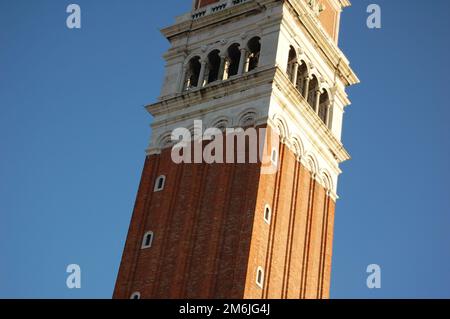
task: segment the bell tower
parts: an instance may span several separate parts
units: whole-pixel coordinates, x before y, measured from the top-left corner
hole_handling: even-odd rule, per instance
[[[114,298],[197,298],[276,299],[329,298],[334,219],[340,164],[350,158],[341,141],[344,108],[350,104],[344,88],[359,82],[338,45],[340,11],[351,4],[345,0],[194,0],[192,11],[178,17],[173,25],[161,30],[172,46],[164,55],[166,69],[161,94],[157,102],[147,106],[147,111],[154,117],[150,142],[114,293]],[[227,155],[231,152],[233,161],[174,161],[174,131],[185,127],[196,140],[199,120],[203,129],[214,128],[227,132],[227,128],[255,129],[258,133],[258,153],[265,154],[269,161],[250,161],[253,148],[252,142],[245,142],[244,161],[236,160],[239,151],[225,146]],[[203,150],[209,142],[200,141]]]

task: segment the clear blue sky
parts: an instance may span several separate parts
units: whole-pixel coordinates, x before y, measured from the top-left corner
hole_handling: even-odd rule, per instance
[[[65,7],[72,2],[60,0],[0,0],[0,297],[75,298],[107,298],[111,297],[144,160],[144,152],[150,135],[149,124],[151,120],[142,106],[157,99],[163,77],[163,62],[161,56],[169,45],[157,30],[172,23],[174,17],[190,9],[191,1],[109,0],[76,0],[82,9],[82,30],[67,30]],[[343,165],[336,219],[332,285],[332,298],[450,297],[450,198],[449,194],[450,132],[449,77],[449,0],[420,1],[416,0],[354,0],[354,5],[343,13],[340,44],[363,83],[348,90],[352,103],[345,115],[343,141],[354,158]],[[382,6],[383,29],[370,31],[366,26],[366,6],[374,1]],[[73,263],[82,266],[82,290],[68,290],[65,285],[67,265]],[[366,266],[373,263],[382,266],[382,289],[374,291],[366,288]]]

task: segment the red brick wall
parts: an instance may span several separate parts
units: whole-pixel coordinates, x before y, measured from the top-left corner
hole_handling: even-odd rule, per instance
[[[160,156],[151,156],[147,158],[140,187],[114,294],[114,298],[128,298],[134,291],[139,291],[142,298],[243,298],[248,256],[252,232],[254,207],[259,180],[259,164],[174,164],[171,159],[171,149],[165,149]],[[153,231],[155,235],[152,248],[140,250],[143,236],[148,231]],[[154,183],[159,175],[166,175],[166,186],[162,192],[153,193]]]
[[[326,193],[323,187],[314,180],[311,174],[301,163],[297,161],[294,154],[283,144],[280,148],[280,172],[275,175],[261,175],[257,198],[252,239],[248,264],[248,272],[244,297],[249,299],[258,298],[286,298],[290,299],[309,298],[329,298],[334,217],[334,201]],[[256,272],[259,265],[265,269],[265,285],[263,290],[256,285]],[[272,218],[270,226],[265,222],[263,216],[266,203],[272,207]]]
[[[334,203],[287,147],[282,145],[280,149],[280,169],[277,174],[267,175],[261,174],[260,164],[173,164],[169,148],[160,155],[147,157],[113,298],[129,298],[132,292],[139,291],[142,298],[318,298],[329,297],[334,210]],[[140,249],[144,233],[151,230],[155,235],[152,247],[144,250]],[[262,290],[255,284],[257,266],[265,268],[265,286]],[[166,186],[162,192],[154,193],[153,189],[156,178],[161,175],[167,175]],[[266,203],[272,207],[272,220],[270,226],[264,221],[263,214]]]
[[[335,40],[337,40],[339,30],[338,29],[338,21],[340,13],[340,12],[336,11],[333,7],[329,0],[321,0],[321,2],[324,6],[325,10],[320,13],[319,18],[320,21],[322,25],[328,34]]]

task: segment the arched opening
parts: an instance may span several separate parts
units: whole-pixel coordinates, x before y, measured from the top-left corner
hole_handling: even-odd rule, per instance
[[[313,77],[311,81],[310,82],[308,96],[308,101],[309,105],[313,108],[314,111],[316,111],[315,107],[316,107],[317,92],[319,89],[319,82],[316,76],[313,75]]]
[[[241,117],[239,121],[239,125],[241,128],[245,128],[253,126],[257,125],[256,124],[257,115],[254,111],[250,111],[248,112],[247,112],[243,115]]]
[[[318,114],[324,124],[328,126],[329,106],[330,101],[329,99],[329,95],[327,91],[325,91],[320,97],[319,111]]]
[[[216,128],[223,132],[225,132],[228,127],[229,127],[228,120],[222,119],[215,123],[212,127]]]
[[[255,37],[251,39],[250,39],[247,45],[249,52],[248,60],[247,64],[248,66],[246,71],[251,71],[257,68],[259,63],[260,54],[261,48],[260,39],[259,37]]]
[[[235,43],[229,47],[227,53],[228,53],[228,57],[226,70],[225,74],[226,74],[225,78],[228,78],[232,76],[237,75],[239,68],[240,59],[241,55],[239,44]]]
[[[295,49],[291,46],[290,48],[288,60],[287,71],[288,78],[292,81],[293,81],[294,77],[294,73],[295,65],[297,62],[297,55]]]
[[[219,54],[220,52],[219,50],[215,50],[208,54],[208,70],[207,83],[211,83],[217,81],[219,77],[219,71],[221,59]]]
[[[308,76],[308,69],[306,63],[303,61],[301,61],[301,64],[298,69],[297,80],[296,86],[298,91],[299,91],[304,97],[306,93],[305,90],[306,84],[306,80]]]
[[[201,68],[200,57],[196,56],[191,59],[188,64],[186,72],[184,89],[187,90],[197,87],[199,83],[199,77]]]
[[[332,180],[327,172],[323,172],[320,174],[322,174],[321,178],[323,182],[323,185],[327,191],[331,191],[333,188],[333,184]]]

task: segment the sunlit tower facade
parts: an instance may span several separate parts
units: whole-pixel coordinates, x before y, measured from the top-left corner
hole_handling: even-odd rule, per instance
[[[165,76],[159,101],[146,107],[153,117],[151,138],[113,298],[171,298],[298,299],[329,298],[334,221],[340,164],[350,158],[341,141],[344,110],[350,103],[345,88],[359,82],[338,45],[340,12],[351,4],[346,0],[198,0],[193,2],[192,11],[176,18],[175,24],[161,30],[172,46],[164,55],[166,63]],[[171,138],[173,130],[182,127],[192,130],[195,121],[202,121],[204,127],[264,129],[263,143],[273,166],[278,169],[268,174],[261,163],[174,163],[172,155],[174,142]],[[274,133],[278,138],[276,144],[267,137]]]

